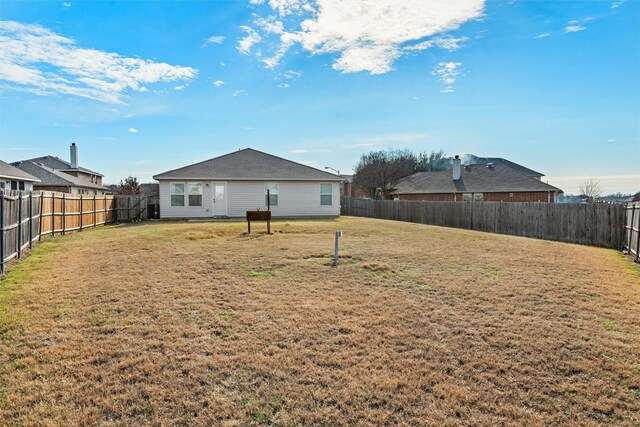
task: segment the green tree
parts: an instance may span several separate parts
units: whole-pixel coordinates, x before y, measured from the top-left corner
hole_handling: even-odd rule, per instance
[[[424,152],[420,153],[417,158],[416,172],[437,171],[442,171],[446,170],[450,168],[450,161],[443,149],[438,150],[440,151],[431,151],[430,153]]]
[[[121,180],[116,189],[116,193],[120,195],[135,195],[140,194],[140,187],[136,177],[129,176],[125,180]]]

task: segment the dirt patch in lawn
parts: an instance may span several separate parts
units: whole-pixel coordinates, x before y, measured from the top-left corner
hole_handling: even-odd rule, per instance
[[[615,251],[499,235],[376,220],[343,218],[324,221],[274,221],[273,229],[285,233],[245,235],[242,223],[147,223],[136,226],[104,227],[54,239],[40,246],[0,283],[0,425],[75,425],[79,424],[148,425],[475,425],[515,424],[638,425],[640,417],[640,274]],[[339,267],[331,266],[335,230],[343,230]]]

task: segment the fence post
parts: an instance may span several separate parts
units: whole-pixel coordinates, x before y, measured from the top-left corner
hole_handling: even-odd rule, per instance
[[[95,228],[96,224],[96,196],[94,193],[93,198],[93,225]]]
[[[41,241],[42,235],[42,227],[43,229],[42,223],[43,217],[43,213],[44,195],[42,191],[40,192],[39,201],[39,224],[38,237],[38,241]]]
[[[636,256],[634,260],[635,261],[637,262],[640,258],[640,221],[638,221],[638,228],[635,230],[636,234]],[[631,228],[633,233],[633,231],[634,223],[632,219],[632,221]],[[634,214],[635,212],[636,204],[634,202],[633,209]]]
[[[52,199],[51,208],[51,232],[53,238],[55,235],[55,192],[52,192],[51,195]]]
[[[65,234],[66,224],[66,193],[63,193],[62,198],[62,232],[63,236]]]
[[[80,209],[79,230],[82,231],[83,227],[83,196],[81,193],[80,198]]]
[[[32,245],[33,239],[33,192],[31,191],[29,195],[29,249],[33,249],[33,243]]]
[[[127,218],[128,222],[131,222],[131,215],[130,206],[131,196],[127,196]]]
[[[4,207],[4,203],[5,195],[4,190],[0,190],[0,273],[4,273],[4,258],[5,260],[4,248],[5,238],[4,240],[5,232]]]
[[[17,255],[18,259],[21,258],[22,235],[22,209],[23,195],[22,191],[19,192],[18,205],[18,225],[17,248]]]

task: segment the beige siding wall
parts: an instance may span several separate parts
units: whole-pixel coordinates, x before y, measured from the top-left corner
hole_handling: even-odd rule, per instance
[[[320,206],[320,182],[290,181],[279,181],[278,186],[278,206],[271,206],[272,216],[338,216],[340,212],[340,188],[337,182],[332,183],[332,205]],[[265,181],[231,181],[227,182],[228,217],[244,217],[247,210],[261,209],[266,211],[265,196]]]
[[[340,191],[338,182],[332,183],[332,206],[320,205],[320,182],[292,181],[279,181],[278,205],[270,207],[274,216],[339,216],[340,210]],[[227,181],[226,186],[227,208],[227,217],[245,217],[246,211],[258,208],[266,211],[265,196],[265,181]],[[178,218],[211,217],[213,205],[213,181],[207,181],[211,186],[204,186],[203,207],[170,207],[170,181],[160,181],[160,212],[161,218]]]
[[[212,210],[213,196],[211,184],[211,181],[197,181],[199,182],[203,182],[203,202],[201,207],[180,206],[182,207],[171,206],[170,183],[172,181],[160,181],[159,187],[160,201],[160,218],[185,218],[208,217],[213,217]],[[188,200],[185,200],[185,204],[188,204]],[[186,182],[184,181],[174,181],[177,182]]]

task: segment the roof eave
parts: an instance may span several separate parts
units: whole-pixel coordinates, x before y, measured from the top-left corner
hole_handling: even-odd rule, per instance
[[[157,181],[164,180],[181,180],[204,181],[300,181],[323,182],[329,181],[340,182],[344,181],[344,179],[338,177],[324,178],[280,178],[276,177],[262,178],[248,178],[226,177],[172,177],[165,177],[158,175],[151,177]]]

